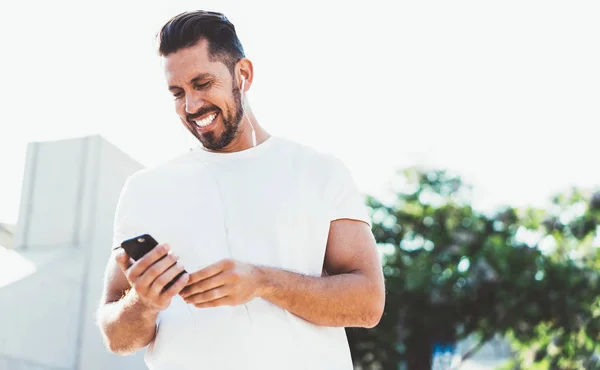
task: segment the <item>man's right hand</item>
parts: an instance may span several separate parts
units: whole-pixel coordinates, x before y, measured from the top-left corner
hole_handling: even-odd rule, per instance
[[[115,258],[118,265],[119,265],[141,303],[153,311],[158,312],[165,309],[169,306],[171,299],[181,291],[186,285],[189,280],[189,274],[185,273],[168,289],[164,290],[165,286],[180,273],[184,270],[184,266],[177,262],[178,258],[172,254],[168,253],[170,249],[169,244],[160,244],[153,249],[137,261],[133,261],[122,249],[117,252]]]

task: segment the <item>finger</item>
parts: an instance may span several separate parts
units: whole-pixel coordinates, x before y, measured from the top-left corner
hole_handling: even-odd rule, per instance
[[[134,280],[136,279],[152,266],[152,265],[166,256],[169,255],[170,247],[168,244],[161,244],[154,248],[149,252],[141,258],[134,263],[130,270],[130,280]]]
[[[206,308],[222,306],[230,306],[234,305],[234,301],[231,297],[227,296],[221,298],[207,302],[195,304],[193,305],[197,308]]]
[[[197,294],[189,296],[183,299],[188,303],[196,305],[196,304],[200,304],[220,299],[224,297],[228,296],[229,290],[226,286],[221,286],[202,293]]]
[[[163,292],[160,294],[165,296],[166,297],[173,297],[178,294],[179,294],[182,289],[188,284],[190,276],[188,273],[184,273],[183,275],[178,278],[174,284]]]
[[[151,292],[157,295],[160,294],[167,284],[173,280],[180,273],[184,271],[184,267],[181,263],[177,262],[157,277],[151,285],[150,288]]]
[[[176,265],[178,257],[172,254],[168,254],[161,259],[156,262],[147,269],[142,274],[139,278],[137,282],[140,286],[146,287],[150,287],[154,283],[156,279],[172,267]]]
[[[191,274],[190,278],[190,282],[187,284],[193,284],[199,281],[207,279],[229,269],[233,268],[235,266],[235,262],[230,259],[225,259],[214,264],[210,265]]]
[[[222,286],[227,282],[227,273],[221,271],[221,273],[206,279],[196,282],[185,287],[180,294],[184,298],[196,294],[200,293]]]
[[[122,270],[124,272],[128,270],[132,265],[134,261],[131,259],[123,249],[120,249],[114,252],[114,256],[115,260]]]

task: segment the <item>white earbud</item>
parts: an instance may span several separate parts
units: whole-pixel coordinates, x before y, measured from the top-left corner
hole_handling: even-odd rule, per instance
[[[242,84],[241,82],[240,97],[243,111],[250,125],[252,132],[251,131],[252,138],[252,142],[254,148],[256,145],[256,136],[254,128],[251,121],[246,112],[244,108],[243,100],[245,81],[245,77],[241,75]]]

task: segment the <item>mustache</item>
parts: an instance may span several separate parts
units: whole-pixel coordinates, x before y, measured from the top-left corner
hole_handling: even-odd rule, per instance
[[[195,113],[186,115],[186,119],[189,121],[192,121],[208,113],[214,112],[217,113],[221,110],[216,107],[202,107]]]

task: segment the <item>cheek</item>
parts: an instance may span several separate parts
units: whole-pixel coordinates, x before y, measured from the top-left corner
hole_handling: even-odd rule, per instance
[[[226,101],[225,100],[222,106],[222,110],[224,113],[224,115],[229,116],[233,115],[235,111],[235,101],[234,99],[230,99]]]
[[[180,117],[184,117],[185,118],[187,114],[186,115],[185,108],[185,104],[180,100],[175,100],[175,108],[176,112]]]

